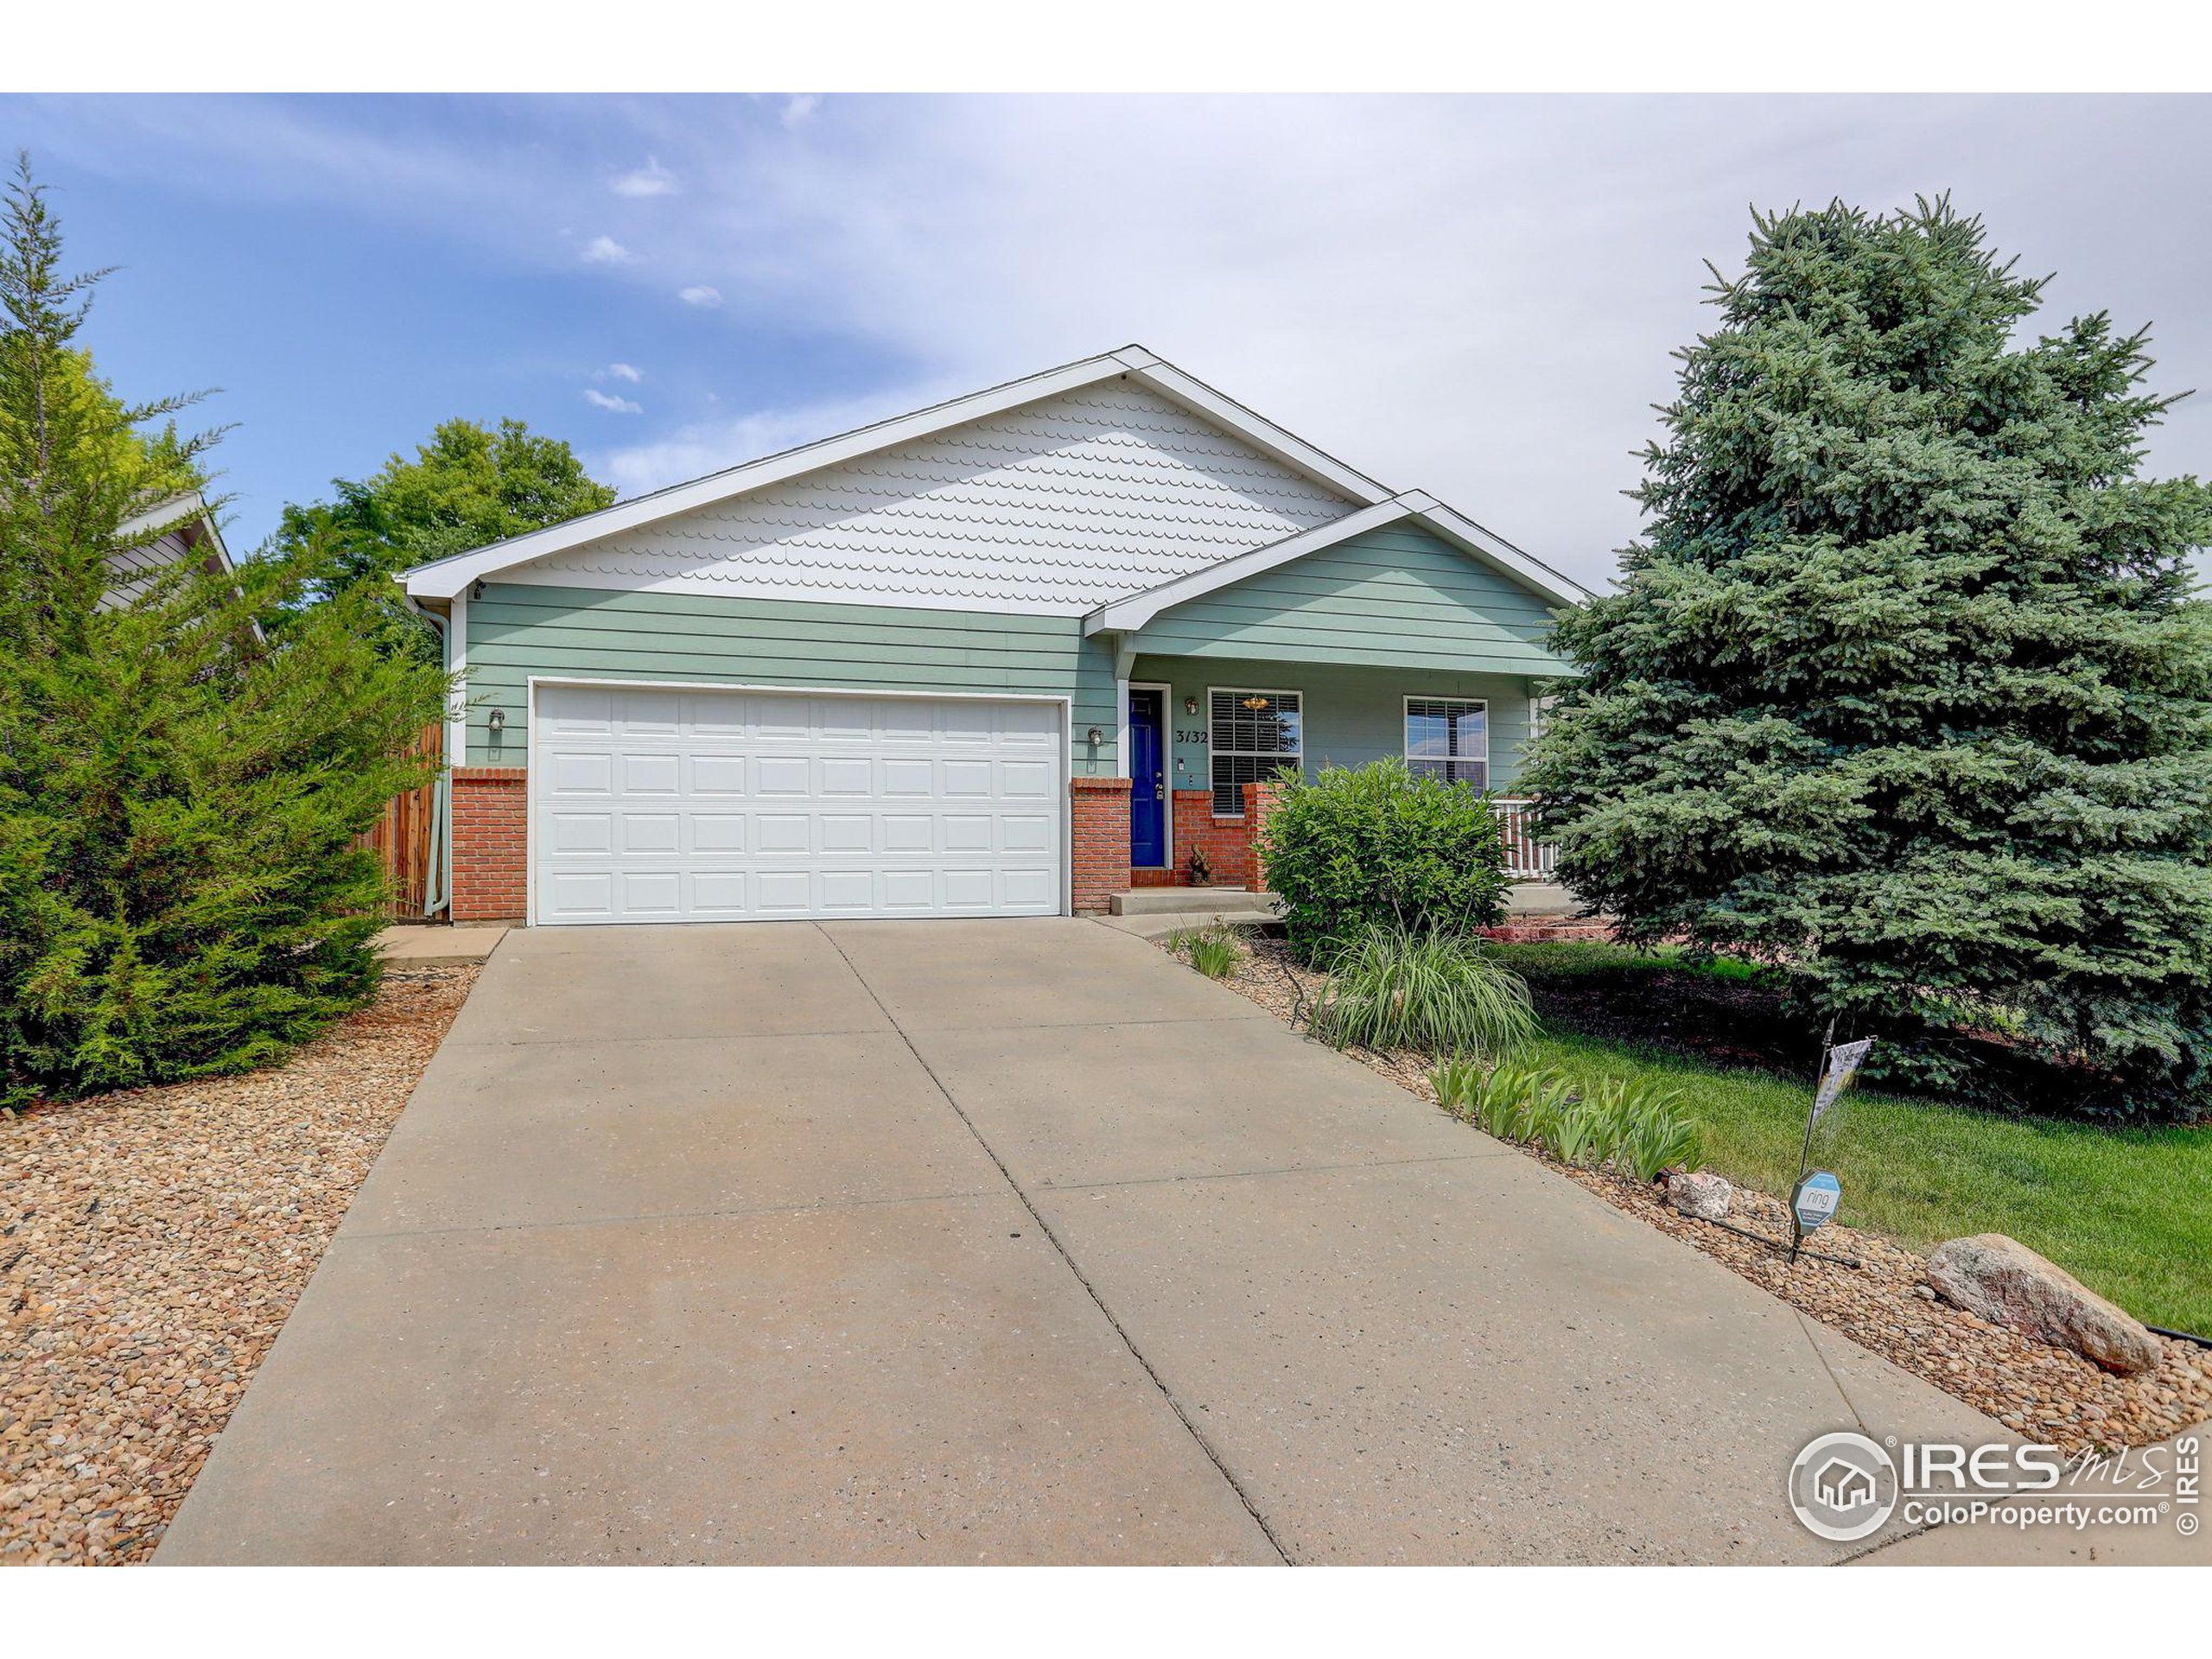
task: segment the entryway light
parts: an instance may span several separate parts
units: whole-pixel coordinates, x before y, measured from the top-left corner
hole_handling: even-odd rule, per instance
[[[1195,695],[1189,695],[1184,700],[1184,709],[1186,715],[1195,716],[1198,711],[1198,700]]]
[[[494,734],[503,731],[505,721],[504,709],[495,708],[489,711],[487,721],[487,728]]]
[[[1102,728],[1092,727],[1088,730],[1088,742],[1095,747],[1103,741],[1103,734]]]

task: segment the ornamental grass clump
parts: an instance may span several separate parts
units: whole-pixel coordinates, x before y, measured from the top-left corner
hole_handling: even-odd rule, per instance
[[[1232,929],[1217,926],[1199,929],[1179,929],[1169,937],[1168,946],[1176,954],[1186,959],[1196,970],[1212,980],[1229,978],[1243,962],[1247,951]]]
[[[1591,1086],[1528,1065],[1506,1061],[1488,1068],[1465,1055],[1453,1055],[1433,1068],[1428,1079],[1442,1109],[1503,1141],[1539,1147],[1564,1163],[1592,1168],[1612,1167],[1624,1175],[1648,1184],[1669,1170],[1695,1170],[1703,1163],[1696,1126],[1682,1114],[1677,1093],[1641,1080],[1606,1078]]]
[[[1526,982],[1486,952],[1478,941],[1455,933],[1417,932],[1397,923],[1369,926],[1334,957],[1312,1026],[1314,1033],[1337,1047],[1408,1048],[1436,1054],[1497,1054],[1519,1047],[1535,1035],[1537,1025]]]

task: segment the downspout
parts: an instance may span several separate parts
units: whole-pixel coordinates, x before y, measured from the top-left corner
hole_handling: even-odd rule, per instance
[[[434,783],[429,868],[426,874],[423,914],[427,920],[448,909],[451,902],[449,842],[451,754],[443,754],[443,763]],[[435,628],[440,638],[442,664],[449,662],[449,631],[447,620],[425,608],[403,588],[402,595],[408,608]]]

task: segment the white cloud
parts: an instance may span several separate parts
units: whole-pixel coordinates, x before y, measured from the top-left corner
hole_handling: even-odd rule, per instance
[[[613,414],[638,415],[644,412],[641,404],[630,399],[601,391],[594,388],[585,388],[582,392],[583,399],[596,408]]]
[[[643,372],[628,363],[616,362],[609,365],[604,372],[609,377],[633,384],[640,383],[644,378]]]
[[[691,480],[926,405],[969,388],[933,382],[893,385],[868,397],[758,412],[734,418],[690,424],[664,438],[616,449],[601,457],[592,469],[626,498]]]
[[[787,129],[795,128],[808,120],[820,106],[821,95],[814,93],[802,93],[791,96],[785,105],[780,116],[781,124]]]
[[[662,166],[658,158],[649,156],[644,168],[617,175],[613,181],[610,187],[616,194],[630,198],[647,198],[674,194],[678,188],[675,174]]]
[[[702,284],[693,284],[679,289],[677,296],[686,304],[702,308],[712,308],[722,304],[722,296],[716,288]]]
[[[603,234],[594,238],[583,250],[582,257],[587,264],[624,264],[635,262],[636,256],[611,237]]]

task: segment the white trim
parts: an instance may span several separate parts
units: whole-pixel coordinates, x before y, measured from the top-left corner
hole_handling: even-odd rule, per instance
[[[489,579],[505,584],[555,588],[579,588],[628,593],[701,595],[721,599],[802,603],[813,606],[1056,617],[1065,619],[1081,613],[1082,601],[1002,598],[989,594],[965,594],[874,588],[865,591],[747,580],[741,585],[694,573],[644,577],[620,571],[524,568],[498,572]]]
[[[1058,915],[1072,916],[1072,791],[1066,786],[1073,775],[1072,696],[1069,695],[878,690],[866,687],[766,684],[533,674],[525,677],[526,733],[524,796],[525,925],[541,925],[537,919],[535,849],[535,785],[539,725],[536,693],[540,685],[772,695],[841,696],[930,702],[950,700],[1058,705],[1061,712],[1063,770],[1059,837],[1062,880]]]
[[[1591,598],[1588,591],[1422,493],[1415,490],[1370,506],[1327,524],[1222,561],[1159,586],[1096,607],[1084,617],[1085,633],[1140,631],[1163,611],[1376,529],[1408,519],[1424,526],[1464,552],[1562,606],[1578,606]]]
[[[1130,771],[1127,753],[1128,738],[1130,728],[1128,693],[1136,690],[1156,690],[1160,696],[1162,787],[1163,869],[1175,870],[1173,808],[1173,687],[1170,683],[1122,681],[1121,691],[1124,749],[1121,775],[1131,778],[1133,800],[1137,781]]]
[[[468,601],[465,591],[451,597],[446,634],[448,673],[459,677],[452,693],[447,718],[446,745],[448,766],[460,766],[467,764],[467,615]]]
[[[1117,716],[1116,767],[1115,777],[1130,778],[1129,760],[1130,722],[1128,694],[1132,684],[1126,677],[1117,677],[1116,683]]]
[[[782,480],[1040,399],[1126,376],[1235,434],[1254,447],[1360,502],[1374,503],[1389,496],[1386,488],[1136,346],[1047,371],[678,485],[556,525],[402,572],[405,590],[418,597],[450,597],[486,575],[731,498]]]
[[[195,552],[200,545],[209,545],[221,571],[226,575],[236,569],[219,529],[200,492],[189,490],[143,509],[117,526],[115,538],[127,541],[141,535],[150,535],[156,539],[162,535],[182,531],[197,524],[204,532],[202,543],[187,543]]]
[[[1402,758],[1410,769],[1417,757],[1413,756],[1407,746],[1408,734],[1406,728],[1410,718],[1410,706],[1414,702],[1437,702],[1480,708],[1484,715],[1481,756],[1452,756],[1449,760],[1464,760],[1478,759],[1483,767],[1483,792],[1489,792],[1492,781],[1491,732],[1491,703],[1490,698],[1434,693],[1409,693],[1402,695]],[[1418,757],[1425,762],[1433,762],[1435,757]]]
[[[1259,695],[1280,699],[1287,696],[1296,698],[1300,703],[1300,747],[1295,757],[1300,772],[1304,772],[1306,755],[1304,742],[1306,708],[1304,688],[1224,685],[1206,687],[1206,702],[1208,747],[1208,770],[1205,781],[1210,809],[1216,820],[1242,822],[1247,815],[1241,810],[1233,814],[1223,814],[1213,804],[1213,762],[1220,753],[1214,738],[1214,696],[1219,693]],[[1257,759],[1258,752],[1230,751],[1230,755]]]

